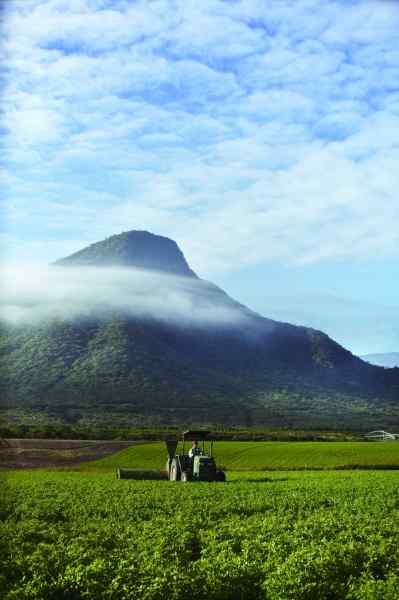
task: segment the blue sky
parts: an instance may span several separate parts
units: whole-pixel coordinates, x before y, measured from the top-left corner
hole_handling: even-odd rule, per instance
[[[175,238],[195,270],[266,316],[320,328],[356,353],[399,351],[398,287],[399,221],[399,2],[392,0],[268,0],[135,1],[119,0],[11,0],[3,4],[1,57],[3,89],[2,98],[2,252],[7,263],[46,263],[109,235],[130,229],[145,229]]]

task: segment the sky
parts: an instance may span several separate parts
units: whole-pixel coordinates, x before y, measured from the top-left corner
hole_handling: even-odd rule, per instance
[[[1,3],[0,79],[1,83],[1,262],[25,270],[32,264],[44,265],[109,235],[132,229],[143,229],[175,239],[194,270],[265,316],[321,329],[356,354],[399,351],[399,168],[399,1],[393,0],[146,0],[6,0]]]

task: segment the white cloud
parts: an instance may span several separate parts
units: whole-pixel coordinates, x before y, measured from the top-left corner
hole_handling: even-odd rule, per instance
[[[374,255],[397,257],[397,175],[399,98],[396,89],[399,73],[398,48],[399,8],[395,2],[365,2],[272,0],[266,8],[262,0],[183,2],[160,0],[151,3],[102,0],[13,2],[4,14],[4,31],[10,35],[1,47],[7,87],[1,100],[8,132],[3,145],[8,194],[3,224],[10,240],[8,254],[45,256],[43,249],[48,242],[48,260],[61,256],[68,240],[92,241],[127,228],[145,228],[174,237],[182,245],[194,267],[204,276],[267,260],[285,263],[364,258]]]
[[[228,9],[224,12],[213,9],[223,7],[224,2],[207,2],[202,5],[192,1],[188,1],[181,5],[180,15],[181,20],[168,37],[168,49],[176,56],[188,55],[211,62],[221,60],[228,60],[237,59],[255,53],[264,51],[268,46],[268,37],[263,29],[252,29],[245,23],[239,20],[232,19]]]
[[[73,51],[76,47],[88,51],[106,51],[113,48],[131,44],[147,36],[154,36],[164,29],[166,12],[160,14],[148,7],[142,2],[131,4],[125,11],[113,10],[85,1],[58,2],[53,0],[51,2],[41,1],[32,4],[30,10],[14,11],[5,21],[5,32],[17,36],[27,43],[33,43],[43,48],[60,46]],[[168,21],[172,21],[176,18],[170,13]]]

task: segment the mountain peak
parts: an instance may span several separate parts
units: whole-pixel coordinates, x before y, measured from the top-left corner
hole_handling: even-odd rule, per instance
[[[185,277],[197,278],[196,274],[191,270],[184,256],[175,241],[163,236],[140,230],[131,230],[106,238],[55,262],[56,266],[63,266],[130,267],[162,272]]]

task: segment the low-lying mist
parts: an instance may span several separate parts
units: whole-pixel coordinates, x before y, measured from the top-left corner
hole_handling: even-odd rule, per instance
[[[33,325],[52,319],[73,319],[83,317],[95,317],[111,310],[136,317],[151,318],[174,322],[183,325],[202,325],[209,326],[242,325],[248,320],[248,316],[243,309],[215,286],[205,281],[130,268],[104,268],[82,267],[78,268],[49,266],[43,267],[26,265],[22,267],[2,268],[2,291],[0,303],[0,320],[9,324],[19,325],[28,324]]]

